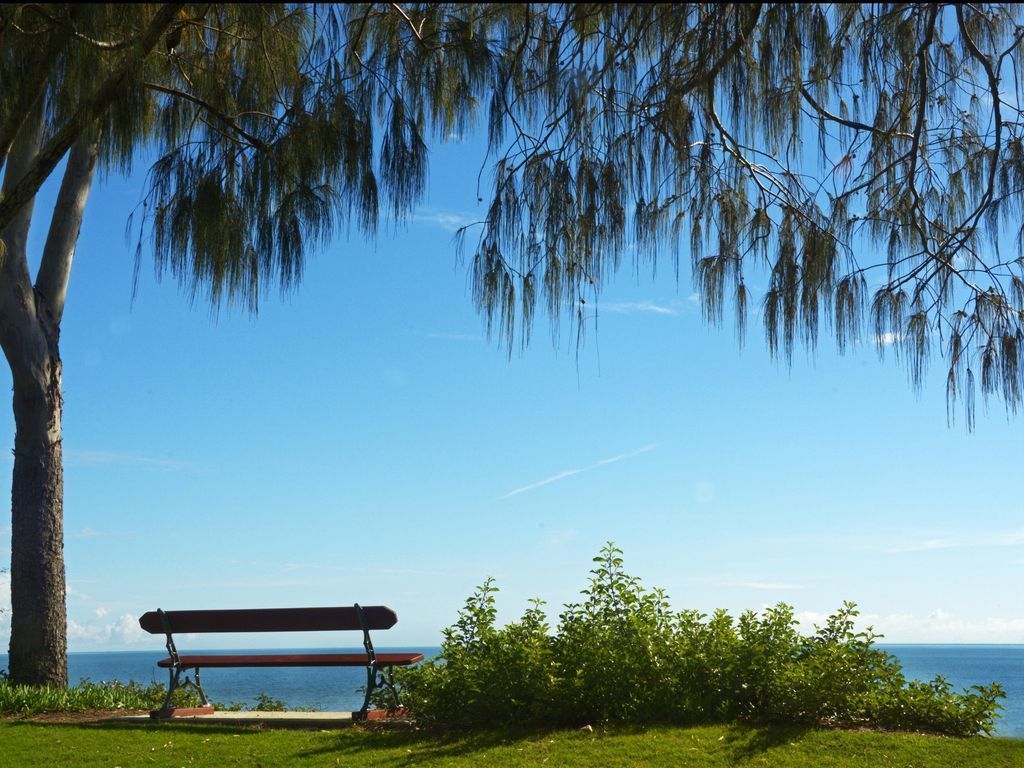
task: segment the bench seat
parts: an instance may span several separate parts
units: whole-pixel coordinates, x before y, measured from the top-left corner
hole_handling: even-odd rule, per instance
[[[206,655],[180,655],[177,664],[184,668],[296,667],[365,667],[371,662],[367,653],[344,653],[342,654],[275,654],[241,655],[214,654]],[[411,665],[422,661],[424,657],[419,653],[375,653],[377,666]],[[156,662],[160,668],[171,668],[175,666],[174,658],[168,657]]]

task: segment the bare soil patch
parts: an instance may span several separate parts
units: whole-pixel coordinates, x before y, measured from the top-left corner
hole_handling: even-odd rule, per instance
[[[7,716],[3,720],[67,724],[86,724],[99,722],[114,717],[134,715],[147,715],[149,710],[136,710],[116,709],[106,710],[100,709],[77,712],[60,712],[40,713],[26,717],[21,715]]]

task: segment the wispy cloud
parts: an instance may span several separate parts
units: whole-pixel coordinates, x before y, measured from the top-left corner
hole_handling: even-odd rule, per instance
[[[109,535],[105,532],[86,527],[77,533],[71,534],[76,538],[94,538],[103,537]]]
[[[792,590],[804,589],[805,585],[793,582],[771,581],[764,581],[757,579],[748,579],[731,575],[720,575],[694,578],[693,581],[713,584],[721,587],[751,589],[767,591]]]
[[[279,565],[284,572],[305,572],[322,575],[334,573],[347,573],[370,574],[380,576],[392,575],[421,577],[426,576],[437,576],[443,573],[443,570],[394,567],[390,566],[336,565],[332,564],[287,562]],[[266,564],[261,564],[263,568]]]
[[[72,598],[76,601],[85,602],[90,602],[94,599],[90,594],[83,592],[76,586],[76,582],[66,582],[66,593],[68,598]]]
[[[461,213],[446,211],[428,209],[417,213],[413,215],[413,221],[438,227],[449,232],[454,232],[463,227],[478,221],[479,217],[475,217]]]
[[[590,465],[581,468],[564,470],[556,474],[513,490],[499,497],[499,499],[510,498],[542,487],[567,478],[597,469],[659,448],[662,443],[653,443],[635,450],[597,461]]]
[[[573,529],[566,529],[564,530],[555,530],[547,531],[542,537],[538,544],[538,549],[544,550],[557,549],[569,543],[575,539],[577,535],[577,531]]]
[[[747,582],[737,583],[736,586],[752,589],[773,591],[782,590],[796,590],[803,589],[804,585],[792,583],[774,582],[758,582]]]
[[[392,576],[435,577],[443,574],[444,570],[360,564],[342,565],[330,563],[279,561],[227,559],[224,564],[233,568],[245,570],[250,569],[257,570],[261,576],[269,576],[272,580],[281,577],[281,581],[260,582],[261,586],[302,585],[322,583],[325,578],[331,578],[337,574],[369,574],[377,576]],[[296,581],[296,574],[308,573],[313,577],[312,581]],[[243,585],[254,582],[248,578],[239,582],[233,581],[224,583]]]
[[[961,548],[986,547],[1000,547],[1024,545],[1024,528],[1006,531],[966,532],[938,537],[930,537],[908,541],[886,548],[885,552],[895,554]]]
[[[169,472],[183,471],[195,468],[194,464],[190,462],[149,456],[130,452],[91,450],[69,450],[64,453],[65,462],[71,466],[88,466],[92,467],[109,466],[121,466]]]
[[[622,302],[603,304],[599,305],[598,309],[603,312],[621,314],[648,313],[663,315],[678,315],[678,310],[674,307],[649,301],[638,301],[636,302]]]
[[[1024,528],[998,530],[944,531],[908,530],[904,528],[877,528],[868,533],[852,530],[842,530],[831,533],[820,532],[765,536],[760,541],[767,547],[795,550],[835,551],[846,550],[855,552],[894,555],[965,548],[992,548],[1024,546]]]
[[[485,340],[482,336],[470,334],[453,332],[425,332],[423,335],[427,338],[451,341],[470,342],[481,342]]]

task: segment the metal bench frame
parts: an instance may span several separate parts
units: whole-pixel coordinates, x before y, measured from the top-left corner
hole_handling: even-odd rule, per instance
[[[160,618],[166,638],[166,648],[172,663],[168,669],[169,673],[168,693],[159,712],[173,712],[172,699],[175,691],[192,688],[196,691],[203,707],[213,707],[211,702],[202,686],[200,675],[201,666],[195,665],[183,664],[173,638],[173,629],[169,618],[163,610],[158,608],[157,613]],[[393,664],[379,665],[370,634],[368,622],[361,606],[358,603],[354,605],[363,635],[363,646],[367,655],[365,697],[361,709],[354,715],[358,718],[366,718],[373,693],[380,688],[390,691],[393,711],[399,709],[401,705],[399,694],[394,682],[393,671]],[[193,678],[181,674],[193,669]]]

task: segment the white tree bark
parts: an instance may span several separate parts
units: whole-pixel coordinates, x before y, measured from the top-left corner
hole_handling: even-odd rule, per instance
[[[69,276],[86,204],[93,178],[98,152],[98,140],[80,139],[72,148],[54,210],[36,281],[36,290],[44,301],[54,324],[59,325],[63,313]]]

